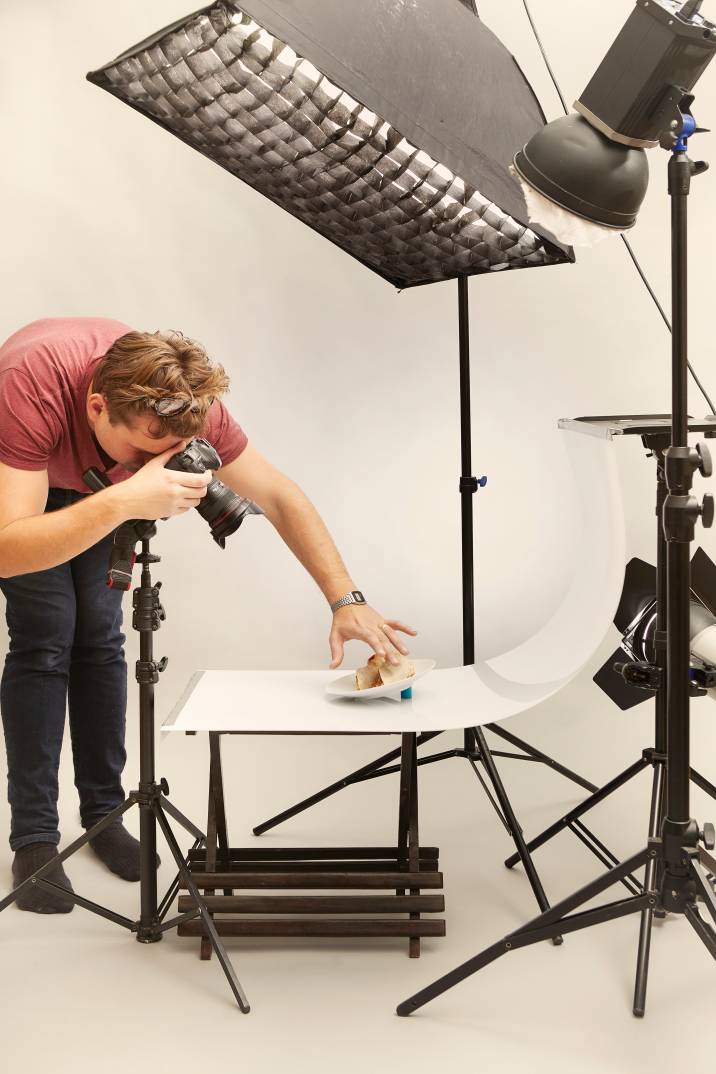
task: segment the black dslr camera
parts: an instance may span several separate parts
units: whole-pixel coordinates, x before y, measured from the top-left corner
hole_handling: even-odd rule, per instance
[[[263,510],[252,501],[240,497],[215,477],[209,484],[205,495],[196,509],[209,524],[213,538],[221,548],[225,548],[226,538],[235,532],[247,515],[263,515]],[[133,519],[125,522],[115,532],[110,557],[107,582],[109,586],[127,590],[131,587],[132,571],[135,560],[135,547],[139,540],[155,535],[154,521]],[[220,468],[222,464],[218,454],[209,442],[201,438],[196,438],[190,442],[184,450],[173,455],[166,464],[166,468],[191,473],[202,473]],[[105,475],[92,467],[83,473],[83,480],[92,491],[97,492],[112,485]]]
[[[223,550],[226,538],[237,530],[246,516],[252,514],[263,514],[262,509],[252,501],[240,497],[215,477],[208,486],[204,497],[196,509],[210,526],[212,536]],[[184,450],[173,455],[167,463],[166,468],[178,471],[200,474],[209,470],[213,471],[222,467],[221,459],[211,444],[203,438],[194,438]]]

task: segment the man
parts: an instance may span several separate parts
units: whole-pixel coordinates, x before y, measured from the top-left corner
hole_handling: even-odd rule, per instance
[[[218,398],[229,388],[224,369],[210,361],[202,346],[178,333],[141,333],[120,322],[99,318],[52,318],[33,322],[12,335],[0,348],[0,588],[5,597],[10,643],[0,689],[0,701],[7,753],[14,886],[58,855],[58,770],[67,704],[82,826],[89,828],[124,800],[121,776],[126,758],[124,742],[127,678],[123,647],[121,592],[105,585],[112,534],[125,519],[167,517],[185,513],[200,503],[211,477],[168,470],[165,462],[196,435],[206,436],[223,460],[217,476],[239,495],[255,501],[320,588],[334,613],[330,633],[331,669],[341,665],[345,641],[358,638],[397,664],[397,652],[408,653],[397,633],[417,634],[398,620],[387,620],[371,606],[353,602],[354,584],[320,516],[300,488],[258,452]],[[127,880],[139,880],[139,845],[119,819],[89,843],[111,871]],[[65,895],[31,888],[15,900],[21,909],[44,913],[69,912],[75,904]],[[91,466],[106,472],[113,487],[90,495],[81,476]],[[47,877],[71,892],[71,883],[59,863]]]

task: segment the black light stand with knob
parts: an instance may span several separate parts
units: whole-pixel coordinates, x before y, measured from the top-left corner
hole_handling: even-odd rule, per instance
[[[12,903],[26,886],[36,884],[56,892],[94,913],[118,924],[134,933],[140,943],[153,943],[161,940],[164,933],[185,921],[201,916],[209,939],[241,1011],[248,1014],[249,1005],[211,916],[195,884],[167,817],[167,813],[195,838],[193,849],[198,849],[205,841],[205,834],[178,810],[168,799],[169,788],[165,779],[156,782],[155,762],[154,687],[167,664],[167,657],[154,661],[153,637],[166,616],[159,598],[160,582],[153,584],[149,566],[161,559],[150,551],[150,539],[157,534],[155,522],[131,519],[118,529],[114,545],[118,555],[112,559],[107,584],[130,589],[132,567],[135,560],[142,565],[140,585],[133,593],[133,628],[139,632],[140,656],[136,664],[136,680],[139,686],[140,774],[138,789],[130,792],[126,800],[18,886],[0,902],[0,912]],[[134,921],[50,881],[45,874],[70,857],[96,835],[135,805],[140,809],[140,918]],[[178,874],[159,905],[157,893],[156,836],[158,823],[177,866]],[[169,920],[164,919],[180,885],[188,890],[195,908]],[[109,483],[96,471],[88,471],[83,477],[97,492]],[[133,549],[140,540],[141,551],[135,558]]]
[[[643,849],[398,1005],[397,1014],[407,1016],[509,951],[642,911],[682,913],[710,953],[716,959],[716,896],[708,875],[716,873],[716,860],[709,852],[714,846],[714,827],[708,823],[702,830],[690,814],[689,796],[690,784],[690,547],[698,518],[709,527],[714,517],[714,499],[708,493],[701,504],[690,492],[695,471],[710,474],[711,462],[707,446],[688,447],[687,373],[687,203],[692,177],[708,169],[705,162],[692,163],[687,154],[687,137],[697,130],[692,117],[683,113],[681,124],[672,124],[673,139],[661,143],[672,151],[668,172],[671,205],[672,319],[672,433],[664,464],[668,490],[663,507],[663,527],[667,545],[666,646],[667,685],[666,810],[660,834],[652,834]],[[645,866],[644,888],[632,896],[588,909],[580,908]],[[635,1014],[642,1014],[646,981],[646,954],[640,943],[638,968],[640,1011],[635,1004]],[[698,903],[702,901],[710,921],[701,916]],[[693,97],[685,98],[683,112],[688,113]]]

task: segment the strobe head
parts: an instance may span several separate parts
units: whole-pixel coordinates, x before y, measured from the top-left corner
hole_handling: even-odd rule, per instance
[[[680,102],[691,92],[716,53],[716,26],[699,14],[700,4],[670,0],[636,0],[634,9],[596,72],[574,105],[575,109],[593,126],[614,142],[628,147],[651,148],[658,146],[662,135],[673,122],[680,124]]]
[[[259,506],[252,501],[241,497],[230,489],[218,478],[214,477],[208,486],[205,495],[196,509],[209,525],[213,539],[223,550],[227,538],[238,529],[247,515],[260,515],[264,513]],[[215,471],[222,466],[221,458],[210,443],[202,438],[195,438],[181,451],[172,456],[165,467],[177,471],[201,474],[208,470]]]
[[[649,176],[645,150],[660,145],[670,149],[683,130],[693,97],[690,93],[716,53],[716,26],[701,15],[699,0],[636,0],[632,13],[581,96],[574,103],[575,113],[555,120],[539,130],[517,154],[513,165],[522,183],[531,221],[538,222],[561,241],[589,245],[599,237],[633,227],[647,190]]]

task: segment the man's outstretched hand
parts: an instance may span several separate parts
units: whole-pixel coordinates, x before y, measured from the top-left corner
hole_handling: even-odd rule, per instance
[[[398,631],[414,636],[419,632],[397,620],[387,620],[369,605],[347,605],[338,609],[334,614],[329,640],[332,658],[329,668],[333,669],[339,667],[344,657],[344,643],[349,640],[365,641],[376,654],[386,656],[389,662],[394,665],[398,663],[398,654],[407,655],[409,651],[398,636]]]

